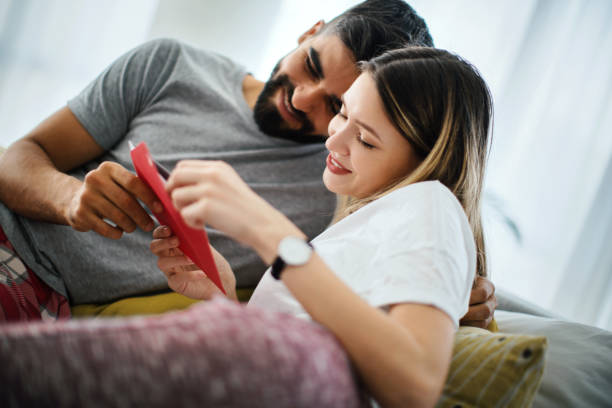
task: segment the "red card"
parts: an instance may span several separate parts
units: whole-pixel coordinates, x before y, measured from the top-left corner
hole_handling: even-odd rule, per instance
[[[164,210],[158,214],[153,214],[162,225],[169,226],[180,241],[179,249],[193,261],[222,292],[226,293],[221,282],[209,245],[205,229],[195,229],[186,225],[179,213],[173,205],[170,197],[165,188],[165,182],[158,170],[156,164],[153,160],[145,143],[141,142],[131,150],[131,157],[138,177],[144,181],[158,197]]]

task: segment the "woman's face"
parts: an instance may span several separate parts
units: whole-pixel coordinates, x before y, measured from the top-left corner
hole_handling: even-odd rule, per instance
[[[327,159],[327,163],[323,176],[323,180],[327,188],[333,192],[358,198],[364,198],[384,188],[394,181],[411,173],[420,163],[410,144],[396,129],[385,113],[382,100],[379,95],[374,81],[370,74],[362,73],[342,97],[342,108],[329,124],[329,137],[326,142],[326,146],[330,153]]]

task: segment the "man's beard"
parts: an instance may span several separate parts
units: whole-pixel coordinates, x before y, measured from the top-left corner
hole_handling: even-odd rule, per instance
[[[297,110],[292,110],[296,117],[301,123],[300,129],[291,129],[279,112],[276,106],[274,96],[280,89],[284,89],[286,96],[290,102],[295,88],[289,79],[287,75],[276,75],[279,69],[280,61],[273,70],[269,80],[265,84],[263,89],[257,99],[254,108],[254,118],[257,125],[262,132],[271,136],[291,140],[300,143],[321,143],[325,141],[325,136],[311,134],[314,129],[312,122],[308,119],[305,113]]]

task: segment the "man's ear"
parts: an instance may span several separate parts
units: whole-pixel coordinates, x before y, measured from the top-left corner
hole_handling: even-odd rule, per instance
[[[324,26],[325,24],[324,20],[319,20],[308,30],[301,35],[298,39],[298,44],[301,44],[303,41],[319,32]]]

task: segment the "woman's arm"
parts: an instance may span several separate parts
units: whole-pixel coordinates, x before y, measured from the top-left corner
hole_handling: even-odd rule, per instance
[[[402,304],[392,307],[388,314],[370,306],[334,275],[318,255],[314,254],[307,264],[297,267],[287,267],[282,276],[283,281],[313,319],[327,327],[342,343],[374,396],[385,406],[433,406],[438,399],[444,383],[451,356],[454,331],[452,321],[445,313],[435,308],[416,304]],[[271,264],[276,256],[279,242],[288,235],[304,238],[303,233],[287,218],[254,193],[227,164],[216,162],[191,162],[181,162],[166,184],[173,200],[187,224],[193,227],[201,227],[206,223],[256,250],[265,263]]]
[[[451,358],[454,333],[453,323],[445,313],[433,307],[419,304],[401,304],[393,306],[388,314],[369,305],[340,280],[315,253],[306,265],[286,268],[281,276],[284,283],[313,319],[328,328],[341,342],[373,395],[384,406],[410,407],[434,406],[442,390]],[[268,237],[269,245],[259,245],[255,248],[269,265],[277,254],[273,244],[287,235],[291,235],[290,228],[279,228],[277,235]]]

